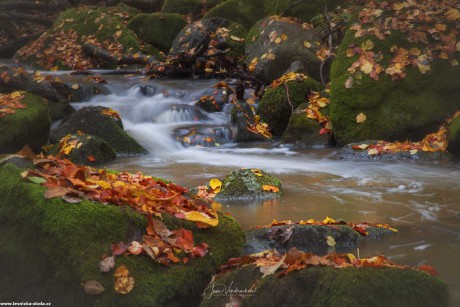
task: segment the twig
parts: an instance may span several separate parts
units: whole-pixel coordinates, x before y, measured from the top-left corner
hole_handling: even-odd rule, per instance
[[[293,106],[291,101],[290,98],[289,89],[286,83],[283,83],[285,87],[286,91],[287,100],[289,104],[291,107],[291,112],[294,112],[294,106]]]

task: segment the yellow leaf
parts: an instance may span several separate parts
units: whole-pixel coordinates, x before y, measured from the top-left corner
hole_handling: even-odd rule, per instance
[[[373,68],[373,64],[368,61],[366,61],[362,66],[361,64],[360,70],[366,74],[370,74],[372,72]]]
[[[372,40],[369,39],[367,40],[361,44],[361,48],[366,51],[371,50],[374,48],[374,44],[373,44]]]
[[[413,47],[415,48],[411,48],[409,51],[410,54],[416,56],[422,55],[421,54],[421,50],[419,48]]]
[[[277,44],[280,44],[282,40],[280,37],[278,37],[273,41]]]
[[[335,239],[331,236],[327,236],[326,239],[327,245],[331,247],[333,247],[337,244],[336,243]]]
[[[304,41],[303,45],[307,48],[311,48],[312,46],[312,44],[310,42],[306,41]]]
[[[271,185],[263,185],[262,188],[265,191],[270,192],[277,193],[279,192],[279,188]]]
[[[460,19],[460,11],[458,9],[452,8],[445,13],[445,14],[448,20],[452,21],[455,20]]]
[[[423,74],[424,74],[429,71],[431,71],[431,66],[427,64],[423,64],[419,63],[417,64],[419,71]]]
[[[213,69],[211,68],[206,68],[204,69],[206,73],[212,73],[213,71]]]
[[[348,252],[347,256],[350,261],[351,262],[356,260],[356,258],[353,254],[349,253]]]
[[[327,216],[326,217],[323,221],[323,224],[327,225],[330,224],[335,224],[336,222],[335,220]]]
[[[273,53],[269,52],[267,55],[267,60],[275,60],[275,55]]]
[[[364,122],[365,120],[366,122],[366,118],[367,118],[365,114],[363,113],[359,113],[361,114],[358,114],[356,118],[356,122],[359,123],[359,124]]]
[[[122,34],[122,30],[119,30],[115,32],[114,36],[116,37],[120,37]]]
[[[282,40],[287,40],[287,35],[283,33],[281,36]]]
[[[72,84],[71,88],[75,90],[77,90],[79,87],[79,85],[77,84]]]
[[[460,52],[460,42],[459,40],[456,44],[456,51]]]
[[[108,189],[112,187],[111,186],[108,182],[101,180],[100,181],[96,181],[95,184],[99,185],[100,187],[104,189]]]
[[[219,193],[221,189],[222,183],[219,179],[212,179],[210,182],[210,186],[214,191],[215,194]]]
[[[184,214],[187,220],[195,222],[201,222],[207,224],[211,226],[217,226],[219,222],[219,220],[216,216],[215,218],[209,216],[204,213],[196,211],[192,211],[188,212],[183,211]]]
[[[372,148],[368,150],[368,155],[377,155],[379,153],[377,149],[376,148]]]
[[[129,293],[133,289],[134,285],[135,282],[133,277],[116,277],[114,286],[114,290],[118,293],[121,294],[125,294]]]
[[[411,151],[410,149],[410,154],[413,155],[417,153],[419,151],[416,149],[412,149]]]
[[[14,99],[19,97],[21,96],[21,92],[20,91],[16,91],[10,94],[10,98]]]
[[[394,3],[392,7],[395,11],[400,11],[403,7],[404,9],[404,3]]]
[[[367,144],[362,144],[358,146],[359,148],[363,150],[368,148],[370,146]]]
[[[230,36],[230,40],[231,39],[235,41],[242,42],[244,41],[244,38],[240,38],[235,36]]]

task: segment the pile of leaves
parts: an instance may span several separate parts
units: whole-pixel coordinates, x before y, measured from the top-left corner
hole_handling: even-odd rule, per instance
[[[9,94],[0,94],[0,119],[4,117],[8,114],[13,114],[16,112],[15,109],[22,109],[27,108],[27,106],[21,103],[22,99],[25,97],[24,94],[26,92],[16,91]]]
[[[388,50],[375,51],[373,39],[368,39],[360,45],[353,44],[349,46],[346,53],[348,57],[359,56],[348,70],[353,76],[349,77],[345,84],[347,88],[352,87],[353,81],[361,79],[363,73],[368,75],[375,80],[379,80],[379,75],[383,72],[391,76],[392,80],[405,79],[407,67],[416,67],[423,75],[431,70],[430,63],[436,60],[446,60],[453,66],[459,65],[455,54],[460,51],[460,42],[458,38],[460,31],[460,6],[457,0],[435,0],[425,1],[411,0],[402,2],[393,0],[391,1],[365,1],[364,8],[359,12],[358,22],[350,28],[355,31],[355,38],[362,37],[366,35],[374,36],[377,40],[385,40],[394,31],[398,31],[407,37],[408,42],[416,44],[421,48],[415,47],[408,49],[394,45]],[[393,56],[386,65],[382,63],[383,57],[382,53],[392,52]]]
[[[80,202],[83,198],[104,203],[109,203],[122,206],[128,206],[143,214],[153,214],[160,217],[162,213],[170,214],[178,218],[193,221],[200,227],[206,228],[210,226],[216,226],[219,222],[217,214],[200,202],[186,198],[184,194],[188,190],[172,183],[167,183],[161,180],[146,176],[141,173],[131,174],[124,172],[116,174],[109,174],[106,170],[77,165],[66,159],[60,159],[50,156],[46,158],[40,157],[32,160],[37,169],[30,169],[22,173],[23,178],[28,178],[34,182],[40,183],[49,189],[45,192],[45,198],[61,197],[68,202]]]
[[[271,224],[266,226],[259,226],[255,227],[256,229],[261,228],[269,228],[274,226],[289,225],[304,225],[325,226],[329,226],[333,227],[339,225],[345,225],[350,227],[364,236],[368,235],[368,232],[365,230],[369,227],[373,227],[384,228],[390,230],[394,232],[398,232],[398,230],[392,227],[387,224],[377,223],[379,224],[371,224],[367,222],[364,222],[356,224],[351,222],[347,222],[342,220],[336,220],[327,216],[324,220],[317,220],[313,219],[303,220],[297,222],[293,222],[290,220],[285,221],[281,221],[273,220]]]
[[[328,116],[322,114],[320,109],[323,109],[329,105],[330,101],[328,97],[324,97],[318,92],[312,91],[309,95],[308,99],[309,101],[308,107],[304,111],[307,115],[308,118],[316,120],[321,126],[319,133],[322,134],[332,134],[332,123]]]
[[[237,258],[230,258],[227,263],[219,267],[219,276],[231,270],[248,265],[254,265],[261,268],[262,278],[271,275],[280,270],[278,277],[285,276],[291,272],[311,267],[320,266],[327,266],[339,269],[348,267],[363,268],[361,267],[384,268],[414,269],[426,272],[436,277],[438,274],[433,267],[425,265],[413,268],[406,265],[400,265],[393,262],[381,255],[368,258],[357,259],[353,254],[341,254],[331,253],[324,256],[320,256],[300,251],[294,247],[285,254],[281,255],[275,251],[269,250],[254,254]]]

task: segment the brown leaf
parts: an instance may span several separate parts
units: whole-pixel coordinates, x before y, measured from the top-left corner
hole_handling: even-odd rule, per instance
[[[44,196],[46,199],[55,198],[61,197],[67,195],[70,191],[68,188],[64,187],[59,187],[59,186],[47,190],[45,191]]]
[[[85,293],[92,295],[97,295],[103,293],[105,290],[105,288],[98,282],[94,280],[90,280],[92,281],[88,281],[83,285]]]

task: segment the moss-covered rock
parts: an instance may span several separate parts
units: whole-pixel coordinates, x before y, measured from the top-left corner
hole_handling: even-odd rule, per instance
[[[176,36],[187,23],[186,19],[180,15],[171,13],[155,13],[153,14],[139,14],[132,19],[130,21],[127,26],[140,38],[145,42],[155,47],[164,52],[169,51]]]
[[[120,4],[113,7],[100,7],[95,9],[86,7],[72,8],[60,13],[52,27],[36,40],[21,48],[15,55],[15,59],[41,69],[51,69],[56,66],[60,69],[75,69],[79,70],[99,67],[106,68],[114,68],[114,64],[107,64],[87,55],[82,51],[82,46],[88,42],[100,44],[102,48],[107,49],[116,56],[120,56],[124,54],[132,55],[138,52],[154,55],[160,59],[162,58],[158,51],[150,45],[142,43],[126,25],[130,18],[138,14],[139,10]]]
[[[383,228],[369,227],[365,230],[370,234],[364,237],[351,227],[346,225],[322,226],[293,224],[295,225],[282,225],[250,230],[246,232],[246,244],[244,250],[244,254],[249,254],[258,253],[270,249],[275,249],[281,253],[287,252],[294,247],[302,251],[320,255],[326,255],[330,248],[326,241],[328,236],[333,237],[336,243],[335,248],[335,252],[342,253],[354,252],[359,243],[367,238],[378,239],[382,239],[395,233],[391,230]]]
[[[272,16],[259,21],[250,29],[246,38],[247,43],[245,49],[246,59],[246,63],[255,76],[261,79],[267,84],[283,75],[293,62],[298,61],[302,62],[309,75],[317,79],[320,77],[320,68],[321,60],[317,57],[316,53],[319,49],[320,41],[316,32],[309,24],[301,24],[291,19]]]
[[[447,133],[447,137],[448,145],[447,150],[451,153],[456,156],[460,156],[460,116],[458,116],[453,119],[451,123],[449,123]]]
[[[300,2],[293,0],[265,0],[264,3],[266,16],[281,15],[287,17],[294,17],[306,22],[310,22],[311,18],[319,14],[323,13],[326,6],[329,11],[333,9],[338,5],[344,2],[343,0],[312,0]]]
[[[260,198],[273,198],[280,197],[282,193],[282,186],[280,180],[273,176],[261,170],[255,169],[239,169],[241,170],[234,171],[227,175],[223,181],[220,193],[216,195],[215,200],[249,199]],[[279,190],[277,191],[267,190],[262,186],[270,186]]]
[[[444,120],[460,107],[460,85],[457,81],[460,77],[460,65],[452,66],[447,60],[435,59],[431,62],[423,61],[427,46],[419,40],[414,39],[409,33],[394,29],[386,32],[382,40],[370,34],[357,33],[356,29],[364,32],[368,25],[358,23],[347,31],[331,68],[331,116],[334,126],[334,135],[339,145],[367,140],[380,139],[391,141],[420,140],[427,134],[437,130]],[[358,59],[360,55],[350,53],[349,47],[354,46],[358,49],[362,44],[375,55],[375,65],[382,66],[382,71],[378,76],[378,80],[372,79],[369,74],[363,72],[370,68],[358,68],[356,73],[352,74],[348,70]],[[401,80],[392,80],[391,76],[398,68],[398,51],[402,54],[404,50],[408,53],[404,57],[416,64],[404,66],[400,71],[405,74]],[[372,25],[378,28],[385,18],[391,18],[395,13],[391,8],[384,8],[384,12],[372,21]],[[420,25],[414,20],[409,18],[404,26],[406,30]],[[365,122],[357,123],[356,116],[363,112],[367,118]],[[427,37],[429,43],[439,44],[433,38]],[[431,66],[431,70],[421,74],[420,70],[428,70],[427,64]],[[399,14],[404,14],[408,8],[403,8]],[[455,52],[455,57],[460,60],[459,52]],[[451,25],[446,28],[446,33],[450,31]],[[410,54],[408,50],[413,50],[414,55]],[[391,63],[396,63],[394,67],[390,67]],[[426,30],[432,26],[427,24]],[[355,82],[350,83],[352,77]]]
[[[320,134],[321,125],[315,120],[307,117],[305,110],[308,106],[308,103],[303,103],[292,113],[288,123],[287,127],[282,136],[281,141],[282,143],[293,144],[297,146],[324,146],[330,144],[330,138],[328,134]]]
[[[121,4],[122,3],[135,8],[145,13],[152,13],[160,11],[162,8],[164,0],[121,0]]]
[[[57,142],[67,135],[70,134],[75,134],[79,131],[85,134],[98,136],[110,145],[118,155],[136,155],[148,153],[137,141],[136,141],[123,130],[122,122],[117,113],[113,113],[114,111],[105,107],[97,106],[95,107],[85,107],[81,109],[62,122],[50,135],[50,139],[53,143]]]
[[[59,143],[55,144],[49,154],[55,156],[59,154],[61,159],[65,158],[71,160],[74,164],[85,165],[95,165],[107,162],[116,159],[116,153],[108,143],[99,137],[85,134],[72,134],[65,137]],[[71,148],[71,150],[67,155],[65,149],[67,147]],[[73,143],[75,147],[68,145]]]
[[[276,273],[261,279],[260,268],[253,265],[248,265],[225,274],[216,278],[207,288],[204,297],[200,306],[223,306],[232,301],[237,301],[243,306],[310,306],[314,307],[325,306],[427,306],[434,307],[448,305],[448,293],[447,286],[437,277],[428,275],[427,273],[409,269],[383,268],[359,268],[351,267],[339,269],[328,267],[311,267],[289,273],[286,277],[278,277]],[[253,290],[248,296],[243,293],[236,293],[236,295],[210,295],[213,285],[215,290],[222,290],[222,284],[226,289]]]
[[[37,152],[41,151],[41,146],[46,145],[50,131],[51,122],[46,101],[42,98],[32,94],[26,93],[24,98],[20,102],[27,107],[24,109],[15,109],[15,114],[8,114],[0,119],[0,153],[15,153],[28,144],[33,150]]]
[[[199,0],[165,0],[162,7],[162,13],[175,13],[185,15],[189,15],[193,18],[199,19],[203,11],[205,11],[225,1],[226,0],[209,0],[205,1]]]
[[[63,118],[76,112],[76,110],[68,103],[56,102],[52,101],[48,101],[49,113],[49,115],[52,121],[63,119]]]
[[[81,306],[93,305],[100,306],[158,306],[187,304],[196,304],[204,287],[211,277],[215,268],[229,257],[238,255],[245,240],[239,225],[231,217],[219,215],[219,226],[208,229],[198,229],[194,223],[177,219],[168,215],[163,215],[163,222],[171,229],[182,227],[193,230],[195,242],[206,242],[209,246],[209,253],[203,258],[192,259],[186,264],[176,264],[166,268],[145,256],[117,256],[116,267],[124,263],[135,280],[134,290],[126,295],[119,295],[113,290],[114,278],[111,273],[101,273],[99,269],[100,256],[104,253],[110,253],[110,244],[131,239],[142,234],[147,223],[146,218],[129,209],[117,206],[102,204],[85,200],[78,204],[69,204],[60,199],[45,199],[43,195],[45,188],[33,183],[25,181],[20,176],[21,170],[8,163],[0,168],[0,228],[2,232],[0,250],[0,268],[6,273],[0,275],[3,296],[11,300],[32,300],[50,302],[54,305]],[[85,295],[80,284],[90,280],[97,280],[107,289],[103,294],[96,296]]]
[[[306,80],[300,81],[293,80],[289,81],[284,85],[280,85],[276,87],[267,89],[260,102],[257,112],[259,114],[262,121],[268,124],[271,130],[274,135],[281,136],[287,127],[292,112],[301,104],[306,102],[311,91],[320,91],[320,84],[315,81],[311,78],[307,78]],[[289,93],[289,99],[286,97]],[[288,91],[285,90],[287,86]]]
[[[242,0],[227,0],[216,6],[212,9],[207,12],[203,18],[217,17],[225,18],[235,22],[242,25],[247,29],[250,29],[256,22],[264,17],[263,5],[263,0],[244,1]]]
[[[173,55],[184,52],[194,52],[190,50],[197,50],[209,32],[211,38],[209,44],[209,48],[215,48],[219,50],[228,50],[226,56],[236,57],[244,55],[244,38],[246,35],[246,30],[241,25],[224,18],[215,17],[213,18],[206,18],[196,22],[192,23],[181,30],[174,40],[169,54]]]

